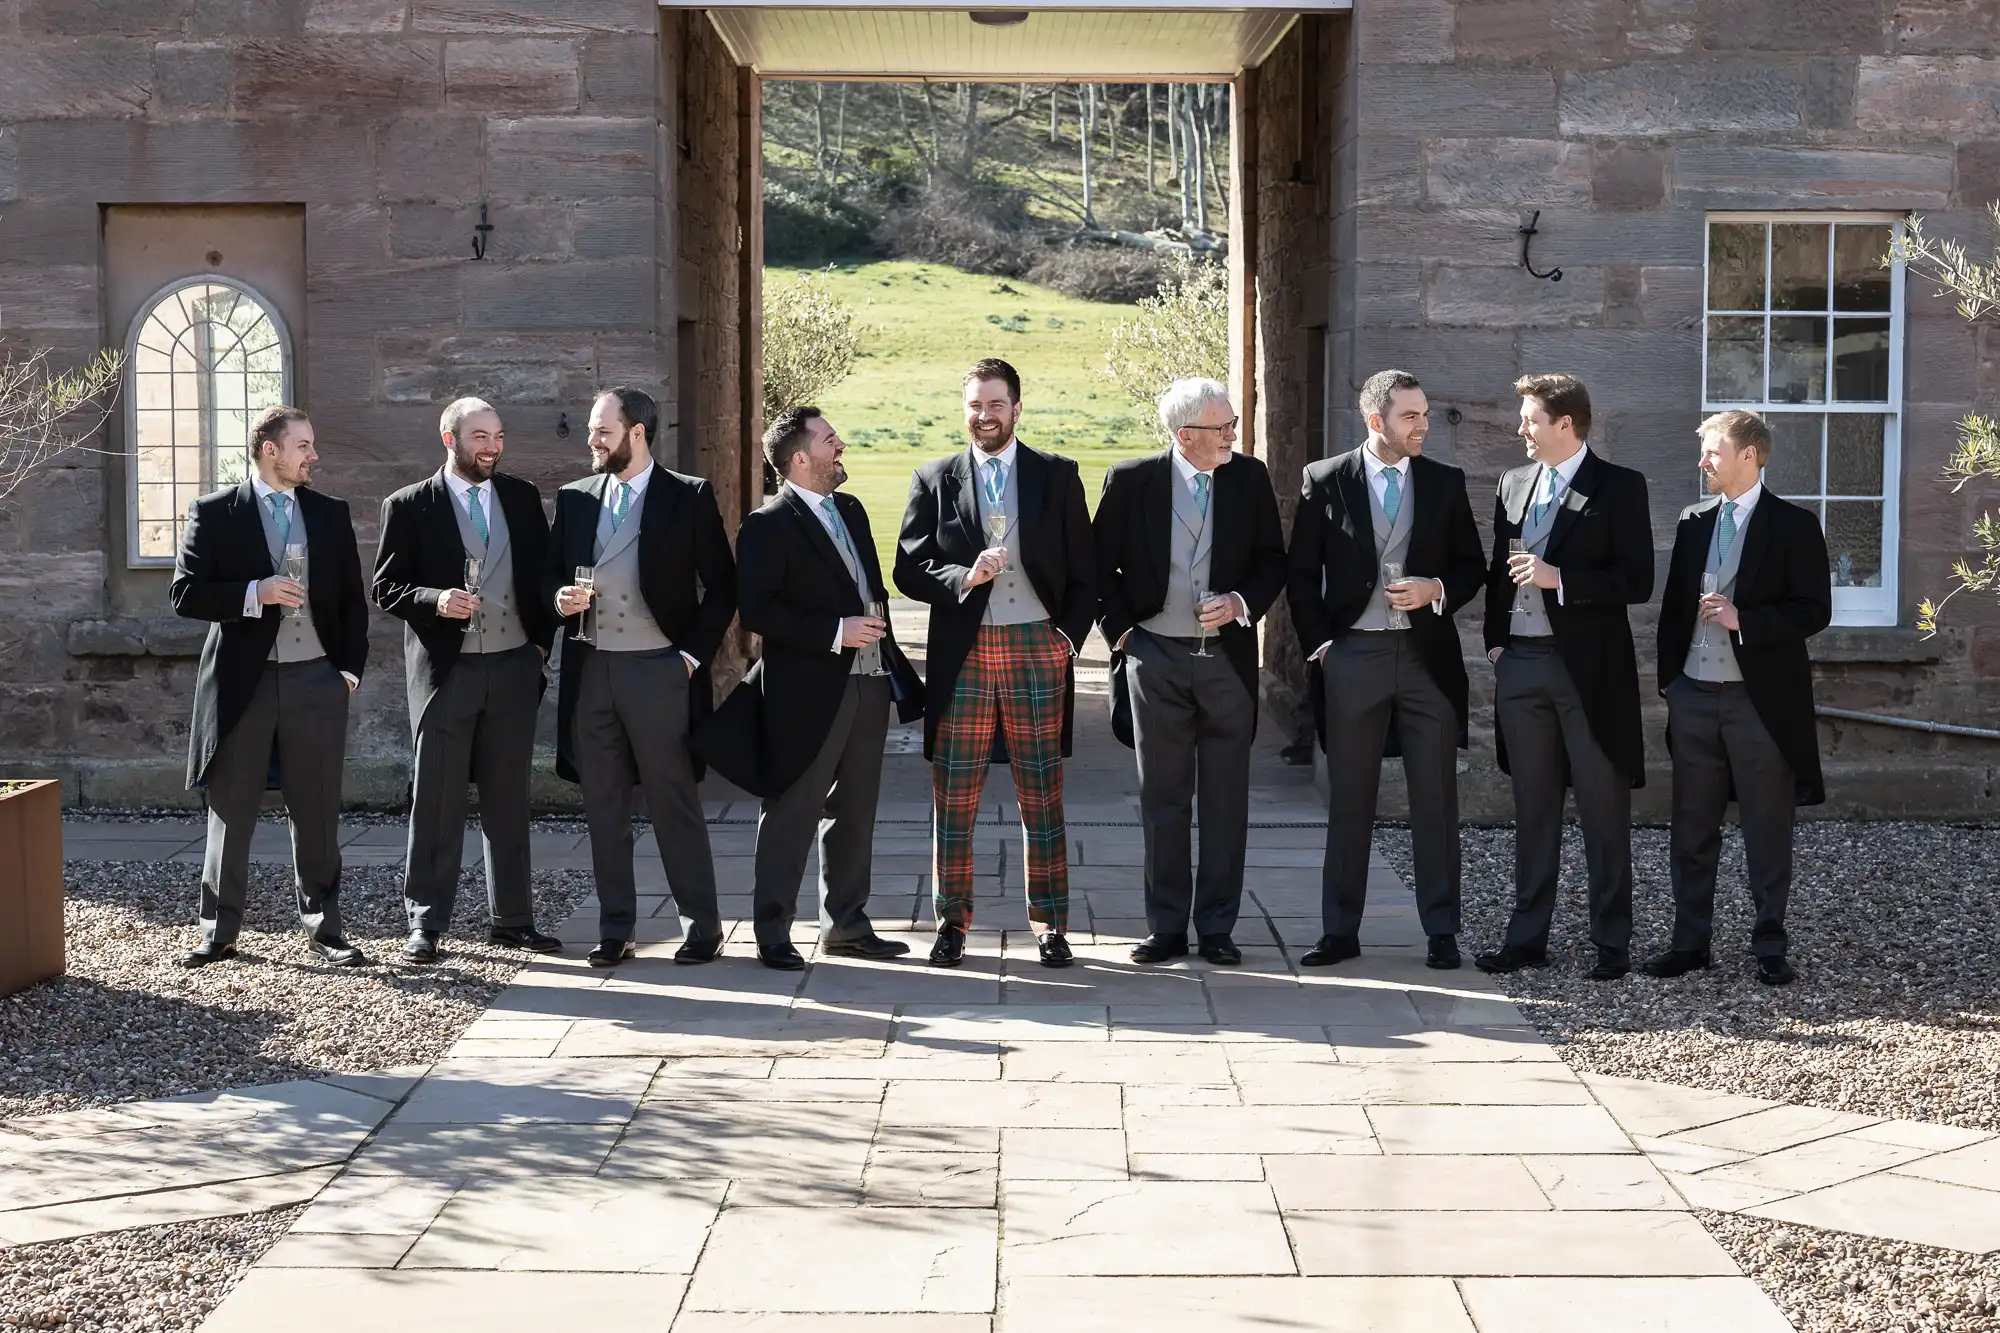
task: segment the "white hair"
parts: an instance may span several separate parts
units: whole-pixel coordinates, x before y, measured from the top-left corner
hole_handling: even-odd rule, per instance
[[[1229,403],[1229,394],[1227,386],[1213,379],[1201,378],[1176,379],[1157,400],[1158,413],[1162,424],[1169,436],[1177,438],[1178,429],[1194,423],[1206,405],[1213,402]]]
[[[456,441],[464,420],[475,413],[495,411],[490,404],[481,398],[467,396],[455,400],[443,410],[440,420],[440,427],[442,434]]]

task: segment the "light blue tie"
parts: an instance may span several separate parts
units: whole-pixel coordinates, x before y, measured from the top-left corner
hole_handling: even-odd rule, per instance
[[[1384,470],[1385,493],[1383,499],[1383,511],[1392,525],[1397,521],[1402,500],[1400,474],[1399,469],[1389,468]]]
[[[289,497],[282,493],[274,492],[269,496],[281,549],[289,545],[292,525],[289,502]]]
[[[1555,469],[1545,467],[1543,493],[1542,497],[1533,505],[1533,521],[1538,527],[1542,524],[1550,508],[1555,504],[1560,476]]]
[[[469,512],[472,524],[482,543],[486,544],[490,542],[490,536],[488,523],[478,484],[468,488],[467,496]]]
[[[1737,504],[1733,501],[1726,501],[1722,508],[1719,530],[1719,556],[1726,558],[1737,533],[1736,514]]]
[[[616,534],[628,510],[630,498],[630,485],[620,481],[615,503],[611,512],[611,533]]]
[[[829,520],[829,525],[837,540],[844,555],[858,568],[860,564],[857,551],[833,497],[829,496],[824,498],[820,502]]]
[[[983,465],[985,474],[983,484],[985,495],[991,512],[998,513],[1004,509],[1005,481],[1005,469],[999,459],[991,459]]]
[[[1194,499],[1198,512],[1205,518],[1208,512],[1209,498],[1209,491],[1211,479],[1208,473],[1198,472],[1194,480]]]

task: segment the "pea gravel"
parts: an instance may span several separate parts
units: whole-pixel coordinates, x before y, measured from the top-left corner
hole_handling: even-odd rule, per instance
[[[310,957],[292,913],[293,890],[287,865],[254,865],[239,958],[190,972],[178,966],[178,957],[195,942],[196,867],[173,862],[69,862],[66,866],[69,975],[0,1000],[0,1119],[337,1072],[358,1072],[437,1059],[504,987],[529,955],[485,944],[488,924],[482,875],[468,870],[440,966],[404,965],[397,956],[406,932],[399,866],[349,866],[342,874],[340,900],[349,936],[377,965],[359,969],[325,969]],[[592,891],[588,873],[544,870],[535,874],[537,923],[549,930]]]
[[[2000,1273],[1990,1257],[1816,1229],[1741,1215],[1698,1210],[1697,1217],[1751,1278],[1770,1293],[1799,1333],[2000,1333]]]
[[[243,1217],[189,1222],[88,1236],[65,1241],[0,1250],[0,1330],[59,1330],[63,1333],[174,1333],[197,1329],[239,1279],[289,1228],[303,1209],[302,1205]]]
[[[1788,927],[1799,981],[1778,989],[1758,984],[1748,950],[1750,919],[1741,841],[1733,828],[1726,835],[1717,896],[1714,970],[1665,982],[1634,974],[1616,983],[1593,983],[1582,975],[1595,958],[1585,930],[1583,844],[1574,825],[1565,831],[1563,889],[1550,942],[1551,967],[1510,977],[1511,993],[1571,1065],[1588,1072],[1651,1079],[1886,1117],[1902,1117],[2000,1131],[2000,952],[1994,924],[2000,905],[2000,828],[1816,821],[1799,825]],[[1513,900],[1513,830],[1468,827],[1464,832],[1464,924],[1460,939],[1467,957],[1497,947]],[[1668,945],[1672,918],[1666,829],[1634,829],[1635,965]],[[1379,839],[1384,854],[1407,878],[1410,840],[1407,830],[1384,830]]]

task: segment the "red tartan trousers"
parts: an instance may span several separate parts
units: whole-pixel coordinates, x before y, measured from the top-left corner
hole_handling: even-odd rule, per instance
[[[1066,933],[1068,898],[1066,831],[1063,814],[1061,739],[1069,646],[1047,621],[1013,625],[982,625],[957,677],[949,704],[938,723],[934,745],[934,901],[937,923],[969,928],[973,917],[973,837],[997,719],[1003,734],[1022,818],[1028,916],[1039,928]]]

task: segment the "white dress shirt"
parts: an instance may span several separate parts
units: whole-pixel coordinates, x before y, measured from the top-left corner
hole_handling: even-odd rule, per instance
[[[1399,504],[1412,503],[1409,478],[1409,459],[1405,457],[1392,464],[1384,463],[1373,450],[1364,445],[1360,451],[1367,471],[1368,480],[1375,502],[1386,511],[1387,473],[1394,471],[1398,476]],[[1445,594],[1442,581],[1433,579],[1439,586],[1439,592],[1430,605],[1433,614],[1444,615]],[[1318,660],[1332,644],[1330,638],[1312,654],[1309,660]]]
[[[305,545],[305,537],[297,504],[291,488],[281,489],[269,486],[257,472],[253,471],[250,478],[260,506],[269,507],[271,495],[283,495],[290,510],[289,518],[297,541],[289,544]],[[243,611],[243,619],[261,618],[262,608],[257,595],[258,581],[252,581],[247,585]],[[358,678],[350,672],[340,671],[351,692],[358,684]]]
[[[1195,478],[1203,473],[1192,464],[1180,448],[1176,447],[1170,451],[1175,472],[1180,483],[1192,495],[1195,491]],[[1247,627],[1251,623],[1248,612],[1247,601],[1240,593],[1232,591],[1225,595],[1235,598],[1238,608],[1237,623]],[[1209,500],[1212,507],[1215,495],[1214,474],[1229,460],[1225,459],[1223,463],[1205,473],[1210,477]]]
[[[1545,471],[1536,475],[1534,491],[1529,498],[1530,507],[1540,502],[1547,483],[1545,472],[1552,470],[1560,480],[1551,502],[1559,505],[1589,452],[1584,444],[1570,458],[1559,464],[1545,466]],[[1567,605],[1559,568],[1556,588],[1559,604]]]
[[[444,469],[444,478],[449,491],[461,509],[465,510],[470,518],[473,504],[477,504],[481,511],[480,517],[485,520],[484,526],[487,531],[491,531],[492,499],[492,482],[490,478],[485,482],[475,483],[463,479],[449,463]],[[476,484],[481,490],[476,501],[471,498],[471,489]],[[475,529],[482,525],[475,522]]]
[[[618,486],[622,484],[629,487],[624,518],[620,519],[621,524],[632,519],[639,506],[649,483],[654,467],[649,464],[628,480],[622,482],[615,475],[606,489],[603,504],[607,509],[615,506]],[[690,673],[701,665],[695,657],[682,650],[681,655],[687,663]]]
[[[1734,518],[1735,532],[1732,543],[1743,541],[1751,513],[1762,494],[1763,488],[1760,480],[1732,501],[1725,494],[1723,504],[1734,504]],[[1717,509],[1716,524],[1721,524],[1721,505]],[[1736,632],[1740,641],[1743,637],[1743,633],[1741,629]]]
[[[1014,470],[1018,448],[1018,441],[1011,438],[1005,448],[998,455],[987,454],[975,444],[967,446],[975,455],[974,472],[974,483],[981,488],[982,499],[985,482],[985,469],[989,461],[997,458],[1003,468],[1002,477],[1003,484],[1014,476]],[[1062,630],[1055,628],[1051,617],[1051,626],[1069,647],[1072,658],[1076,655],[1076,647]],[[973,590],[973,586],[966,586],[959,595],[958,602],[963,603]]]
[[[788,479],[784,484],[792,489],[809,510],[818,520],[838,551],[841,545],[841,536],[834,526],[833,517],[827,512],[826,503],[832,497],[819,494]],[[835,653],[840,653],[844,647],[844,617],[837,623],[831,649]],[[852,540],[851,531],[848,536]]]

